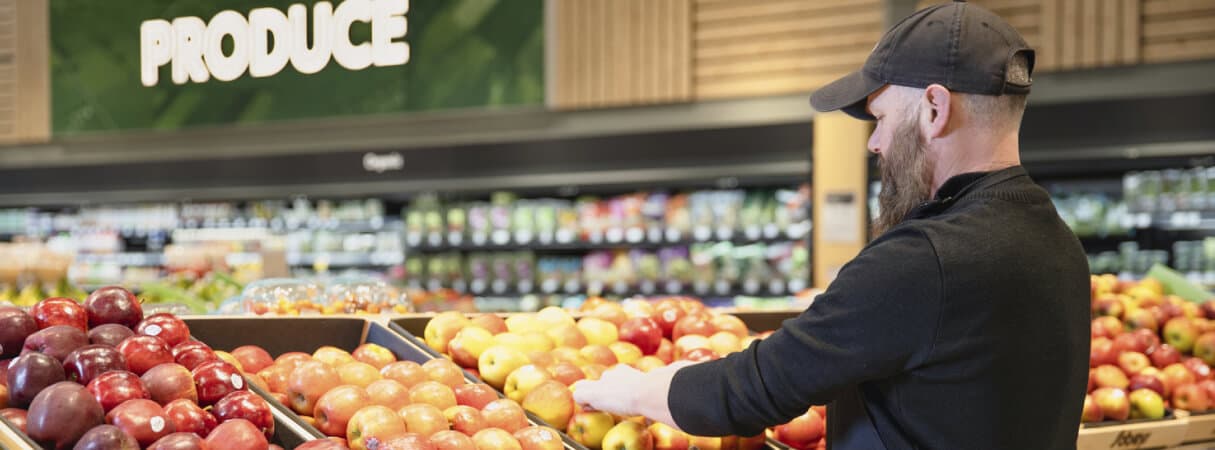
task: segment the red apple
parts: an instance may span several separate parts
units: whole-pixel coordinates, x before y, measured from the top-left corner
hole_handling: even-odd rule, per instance
[[[1140,348],[1143,343],[1134,333],[1125,333],[1119,335],[1113,339],[1113,346],[1116,352],[1120,354],[1124,352],[1133,352],[1144,353],[1147,348]]]
[[[288,395],[292,409],[299,414],[304,415],[313,413],[318,399],[325,393],[341,384],[340,376],[335,369],[320,361],[307,361],[302,364],[291,373],[288,379]]]
[[[370,396],[363,388],[352,385],[343,385],[334,388],[325,393],[317,400],[313,415],[316,420],[316,428],[326,435],[340,437],[346,436],[347,428],[350,420],[358,410],[372,403]]]
[[[67,380],[86,385],[100,374],[110,371],[126,371],[128,365],[120,352],[112,347],[104,345],[88,345],[74,350],[63,362],[64,370]]]
[[[0,306],[0,359],[5,359],[17,356],[21,351],[27,337],[36,332],[39,328],[34,318],[19,308],[11,306]]]
[[[1119,320],[1125,311],[1125,307],[1122,301],[1116,296],[1108,295],[1100,297],[1092,301],[1092,313],[1097,316],[1110,317]]]
[[[395,410],[398,410],[409,403],[409,390],[399,383],[394,380],[388,379],[382,379],[371,383],[365,388],[366,392],[370,398],[370,403],[385,406]]]
[[[219,358],[209,346],[199,341],[186,341],[172,347],[171,351],[174,361],[178,364],[183,366],[189,370],[192,370],[202,363],[208,361],[219,360]]]
[[[160,313],[149,316],[142,321],[133,329],[138,334],[158,337],[172,347],[189,340],[190,338],[188,326],[181,319],[174,315],[167,313]]]
[[[110,371],[96,377],[88,383],[87,389],[107,413],[126,401],[137,399],[151,399],[150,394],[139,377],[128,371]]]
[[[146,449],[149,450],[207,450],[208,448],[206,443],[202,437],[195,433],[183,432],[179,431],[162,437]]]
[[[102,424],[105,414],[102,408],[84,387],[72,382],[63,381],[50,386],[38,393],[28,409],[26,429],[29,436],[44,447],[63,449],[68,448],[76,442],[92,427]]]
[[[203,406],[209,406],[214,404],[224,397],[233,392],[246,389],[245,382],[238,369],[231,364],[221,361],[210,361],[200,365],[191,372],[197,391],[199,404]]]
[[[674,345],[672,341],[666,338],[664,338],[661,342],[658,349],[653,356],[658,358],[663,361],[664,364],[670,364],[674,359]]]
[[[7,408],[3,409],[0,409],[0,418],[4,418],[18,430],[25,434],[26,430],[27,416],[27,411],[19,408]]]
[[[672,332],[672,341],[678,341],[680,337],[687,335],[701,335],[706,337],[710,336],[716,332],[715,328],[712,324],[709,314],[689,314],[677,322]]]
[[[463,371],[460,367],[451,360],[439,358],[428,361],[421,366],[428,376],[430,380],[438,382],[447,386],[453,388],[466,384]]]
[[[1186,366],[1195,376],[1196,381],[1201,381],[1207,379],[1211,379],[1212,375],[1211,368],[1204,362],[1201,359],[1193,357],[1190,357],[1183,359],[1182,364]]]
[[[1125,390],[1129,386],[1129,381],[1126,374],[1118,367],[1113,365],[1102,365],[1095,368],[1095,378],[1098,387],[1112,387]]]
[[[642,350],[643,355],[652,355],[657,351],[663,338],[662,329],[658,324],[648,317],[634,317],[624,321],[619,328],[618,334],[620,341],[632,343]]]
[[[1168,344],[1160,344],[1148,355],[1155,367],[1161,369],[1173,364],[1181,362],[1182,356],[1180,352],[1175,348]]]
[[[239,390],[230,393],[222,398],[215,404],[213,412],[217,420],[222,423],[236,419],[245,419],[263,431],[267,439],[271,439],[274,434],[275,423],[269,403],[255,393],[245,390]]]
[[[1132,377],[1129,384],[1128,390],[1132,392],[1139,389],[1150,389],[1157,392],[1163,397],[1167,395],[1168,393],[1162,378],[1157,375],[1149,375],[1140,373]]]
[[[1101,410],[1091,396],[1086,394],[1082,411],[1082,423],[1093,423],[1102,421],[1104,417]]]
[[[256,373],[269,366],[275,363],[270,354],[260,347],[252,345],[246,345],[234,349],[231,353],[239,362],[244,371],[250,373]]]
[[[134,437],[115,426],[103,424],[94,427],[87,431],[75,444],[72,450],[139,450],[141,447]]]
[[[355,349],[352,353],[352,357],[357,361],[369,364],[379,370],[391,363],[396,362],[396,356],[388,349],[375,343],[364,343]]]
[[[87,335],[90,343],[97,345],[105,345],[113,347],[117,347],[124,340],[134,335],[134,333],[131,329],[119,324],[110,323],[98,326],[90,329]]]
[[[186,367],[175,363],[164,363],[151,368],[140,377],[152,399],[163,406],[178,399],[185,399],[196,403],[198,399],[197,387],[194,382],[193,375]]]
[[[804,414],[797,417],[788,423],[775,427],[775,438],[779,441],[796,448],[806,448],[822,439],[825,435],[825,421],[813,410],[809,410]]]
[[[1102,337],[1110,339],[1113,339],[1124,332],[1124,325],[1117,317],[1104,316],[1093,319],[1091,326],[1091,335],[1094,339]]]
[[[292,369],[289,365],[276,363],[256,373],[265,381],[267,390],[274,393],[287,393],[287,382]]]
[[[1193,412],[1199,412],[1208,410],[1210,406],[1210,399],[1204,389],[1193,383],[1187,383],[1174,388],[1172,396],[1172,403],[1173,407]]]
[[[499,398],[495,390],[487,384],[477,383],[475,384],[466,384],[455,388],[454,393],[456,397],[458,405],[470,406],[477,409],[482,409],[491,402]]]
[[[387,379],[391,379],[400,383],[408,389],[421,382],[430,380],[429,375],[419,364],[413,361],[398,361],[387,365],[380,369],[381,376]]]
[[[438,432],[449,429],[450,426],[447,419],[442,410],[432,405],[423,403],[415,403],[401,408],[398,413],[405,423],[408,433],[416,433],[428,438],[430,436]]]
[[[1129,416],[1130,410],[1130,404],[1128,396],[1124,390],[1116,388],[1100,388],[1093,392],[1092,396],[1094,401],[1101,410],[1106,419],[1120,421],[1126,420]]]
[[[1118,352],[1114,347],[1112,341],[1106,338],[1097,338],[1092,340],[1090,348],[1090,367],[1096,367],[1102,365],[1113,364],[1117,363]]]
[[[515,432],[514,436],[518,441],[522,450],[562,450],[564,447],[563,441],[559,433],[555,430],[551,428],[543,426],[531,426]]]
[[[436,450],[476,450],[476,447],[471,438],[465,434],[452,430],[438,432],[430,437],[430,441]]]
[[[71,299],[55,297],[45,299],[35,304],[31,310],[31,314],[34,318],[39,329],[44,329],[56,325],[67,325],[78,329],[83,332],[88,332],[88,313],[81,304]]]
[[[66,379],[62,365],[53,357],[40,353],[26,353],[12,360],[8,366],[6,386],[8,390],[8,403],[12,406],[26,408],[34,401],[37,395],[48,387],[63,381]]]
[[[1181,363],[1175,363],[1165,367],[1162,373],[1166,386],[1166,390],[1176,394],[1176,388],[1182,385],[1195,383],[1197,381],[1192,371]]]
[[[23,345],[22,354],[32,352],[42,353],[52,357],[61,362],[74,350],[89,344],[88,336],[85,332],[78,328],[68,325],[55,325],[40,330],[28,336]]]
[[[689,351],[687,354],[683,355],[683,359],[686,360],[696,362],[703,362],[718,359],[719,357],[712,349],[706,348],[696,348]]]
[[[507,331],[507,327],[504,319],[496,314],[487,313],[485,314],[481,314],[471,319],[471,325],[480,327],[485,329],[496,335]]]
[[[1118,366],[1128,375],[1134,375],[1148,367],[1152,367],[1149,358],[1144,354],[1132,351],[1127,351],[1118,356]],[[1124,336],[1131,336],[1129,335],[1121,335]]]
[[[84,301],[84,307],[87,313],[89,327],[95,327],[106,324],[115,324],[134,329],[143,318],[143,312],[141,304],[134,294],[124,288],[116,286],[106,286],[92,292]]]
[[[569,386],[580,380],[585,379],[585,374],[580,368],[569,362],[560,362],[547,369],[552,375],[554,379],[562,383],[567,386]]]
[[[188,399],[178,399],[168,403],[164,407],[165,415],[174,426],[177,432],[186,432],[193,433],[200,437],[206,437],[218,425],[219,421],[214,415],[198,406],[195,402]]]
[[[1136,329],[1131,333],[1141,342],[1135,347],[1144,349],[1139,351],[1148,355],[1157,347],[1161,344],[1159,336],[1153,331],[1145,329]]]
[[[175,432],[174,424],[168,419],[162,407],[154,401],[143,399],[133,399],[124,402],[113,409],[106,414],[106,422],[119,428],[136,439],[140,445],[145,447],[150,445],[164,436]]]
[[[127,363],[129,370],[139,375],[143,374],[154,366],[165,363],[173,363],[174,359],[170,348],[165,341],[153,336],[141,335],[135,335],[123,341],[116,349],[121,352]]]
[[[454,430],[470,436],[484,428],[488,427],[488,423],[478,409],[470,406],[458,405],[446,409],[442,412],[450,426],[451,430]]]
[[[303,352],[289,352],[281,355],[275,359],[275,364],[284,364],[288,366],[293,370],[304,362],[309,361],[313,359],[311,355]]]
[[[437,450],[428,437],[418,433],[408,432],[384,441],[381,447],[383,448],[397,450]]]
[[[1212,403],[1212,406],[1215,406],[1215,380],[1203,380],[1197,383],[1198,386],[1207,393],[1208,399],[1210,399]]]
[[[264,434],[252,423],[243,419],[234,419],[220,424],[207,436],[206,441],[209,448],[231,450],[268,450],[269,444]]]
[[[498,428],[506,431],[512,433],[529,425],[528,424],[524,411],[518,403],[508,399],[499,399],[491,402],[484,407],[481,411],[482,415],[486,420],[490,428]]]
[[[665,303],[669,300],[658,301],[654,308],[655,313],[651,318],[661,327],[664,337],[671,338],[675,324],[686,315],[683,309],[678,306],[675,302]]]

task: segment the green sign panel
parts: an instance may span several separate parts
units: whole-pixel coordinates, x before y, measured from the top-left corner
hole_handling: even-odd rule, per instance
[[[543,0],[126,0],[115,2],[84,0],[51,1],[52,99],[53,132],[58,135],[145,129],[172,130],[193,127],[358,115],[391,114],[462,108],[488,108],[544,104]]]

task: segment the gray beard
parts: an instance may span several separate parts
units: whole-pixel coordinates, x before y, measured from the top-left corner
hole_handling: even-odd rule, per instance
[[[879,162],[882,179],[882,184],[878,199],[880,208],[879,213],[872,226],[872,235],[875,239],[902,222],[912,210],[930,199],[933,176],[933,163],[927,151],[926,141],[914,121],[915,114],[911,114],[910,119],[899,125],[895,132],[890,148],[883,152]]]

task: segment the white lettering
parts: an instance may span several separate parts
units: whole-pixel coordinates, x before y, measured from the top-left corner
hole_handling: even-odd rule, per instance
[[[181,17],[173,20],[174,42],[174,52],[172,60],[172,79],[175,84],[184,84],[188,81],[199,83],[206,82],[210,77],[210,73],[202,58],[202,49],[206,27],[206,23],[198,17]]]
[[[312,49],[308,48],[307,7],[301,4],[294,4],[289,7],[288,14],[294,36],[299,36],[292,41],[291,61],[296,70],[304,74],[313,74],[324,68],[330,60],[332,45],[331,45],[333,6],[328,2],[317,2],[313,8],[313,40]]]
[[[366,171],[380,173],[391,170],[402,170],[404,165],[404,160],[402,156],[399,152],[395,152],[383,155],[379,155],[369,152],[364,155],[363,160],[363,166]]]
[[[333,58],[342,66],[350,70],[361,70],[370,66],[372,62],[372,47],[370,43],[366,42],[356,45],[350,42],[349,35],[350,27],[354,21],[370,22],[372,18],[371,4],[370,0],[347,0],[338,6],[334,13]]]
[[[210,22],[205,33],[204,60],[213,76],[222,81],[231,81],[241,76],[249,66],[248,29],[249,25],[245,18],[237,12],[228,10],[218,13]],[[225,55],[222,46],[224,36],[231,36],[234,42],[231,55]]]
[[[284,68],[289,60],[292,46],[291,40],[290,25],[288,18],[282,11],[272,8],[258,8],[249,13],[249,24],[251,39],[249,72],[252,77],[266,77],[276,74]],[[269,49],[269,38],[271,34],[274,40],[273,49]]]
[[[407,34],[407,22],[404,16],[409,10],[409,0],[375,0],[372,22],[372,58],[375,66],[390,66],[407,64],[410,57],[410,49],[408,44],[404,42],[392,42],[396,39],[403,37]]]
[[[146,86],[154,86],[158,83],[159,73],[159,67],[171,61],[173,50],[172,37],[172,25],[167,21],[158,19],[142,22],[140,29],[141,51],[141,83]]]

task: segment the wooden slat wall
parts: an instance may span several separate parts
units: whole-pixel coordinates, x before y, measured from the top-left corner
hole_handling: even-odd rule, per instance
[[[1153,63],[1215,58],[1215,0],[1142,0],[1142,62]]]
[[[548,38],[550,48],[549,105],[556,109],[572,109],[637,105],[686,101],[691,99],[691,0],[549,0],[546,5],[551,16]]]
[[[50,123],[48,8],[47,0],[0,0],[0,144],[28,142],[42,142],[48,140]]]
[[[699,100],[743,96],[755,96],[810,91],[859,67],[882,34],[882,0],[855,0],[847,2],[832,0],[695,0],[694,25],[694,96]]]

